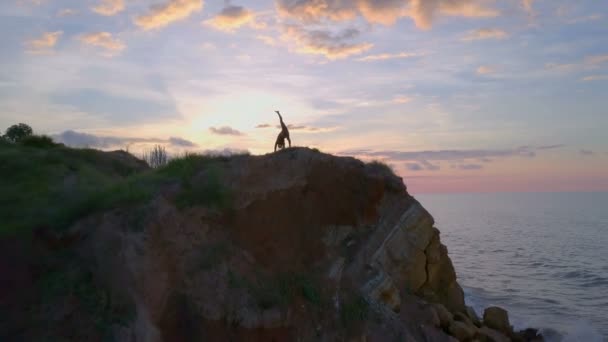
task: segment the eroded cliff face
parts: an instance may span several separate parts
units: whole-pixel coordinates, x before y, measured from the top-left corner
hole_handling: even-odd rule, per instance
[[[108,289],[92,302],[105,309],[92,311],[93,321],[108,322],[102,334],[118,341],[320,341],[353,340],[382,341],[393,340],[418,341],[485,340],[505,336],[484,326],[465,303],[453,266],[430,214],[408,193],[404,184],[388,167],[377,163],[366,164],[353,158],[336,157],[301,147],[262,156],[239,156],[218,159],[194,170],[186,180],[164,183],[149,201],[96,214],[78,222],[66,235],[78,238],[70,245],[75,251],[74,257],[85,265],[96,288]],[[54,302],[66,306],[53,319],[54,325],[72,326],[82,309],[81,300],[74,303],[68,297]],[[219,188],[206,186],[210,181],[220,185],[223,200],[221,206],[198,200]],[[75,329],[72,340],[101,338],[100,334],[88,334],[85,328]],[[111,319],[116,312],[130,313],[120,320]]]
[[[129,326],[121,328],[119,334],[126,339],[166,341],[180,340],[241,338],[248,340],[333,340],[337,338],[404,336],[417,341],[429,336],[450,340],[441,330],[437,314],[429,303],[441,304],[451,312],[465,312],[463,293],[456,280],[455,272],[430,215],[406,190],[402,180],[381,164],[365,164],[352,158],[340,158],[305,149],[291,149],[279,153],[263,156],[245,156],[226,159],[214,167],[231,196],[229,208],[210,208],[197,205],[178,209],[172,200],[185,184],[170,185],[142,210],[140,228],[133,229],[129,213],[117,210],[81,222],[74,230],[88,231],[80,253],[97,266],[96,276],[136,305],[137,319]],[[210,170],[201,169],[193,176],[192,183],[204,182]]]

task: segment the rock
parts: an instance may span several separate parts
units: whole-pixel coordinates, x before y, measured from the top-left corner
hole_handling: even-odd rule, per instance
[[[458,342],[458,340],[442,331],[426,326],[424,326],[421,328],[423,336],[423,340],[426,342]],[[397,339],[400,341],[411,341],[411,339],[403,338],[405,339]]]
[[[401,298],[398,289],[394,285],[389,277],[383,277],[382,280],[376,288],[370,293],[370,297],[377,301],[377,302],[382,303],[388,307],[395,312],[399,312],[401,304]]]
[[[417,324],[431,326],[437,328],[441,326],[441,321],[439,315],[435,309],[434,306],[415,296],[411,295],[403,295],[402,300],[403,304],[401,308],[400,317],[404,322],[411,321],[411,317],[416,317]]]
[[[446,306],[450,311],[454,312],[465,311],[464,294],[463,290],[456,281],[456,275],[451,261],[449,258],[446,246],[436,242],[439,238],[439,234],[436,229],[430,243],[425,251],[428,259],[427,270],[427,281],[418,293],[431,301],[438,301]]]
[[[472,327],[467,325],[466,323],[457,321],[453,321],[450,325],[448,330],[449,334],[456,338],[460,341],[466,341],[471,339],[475,336],[476,332]]]
[[[481,327],[481,321],[479,317],[475,311],[471,306],[467,306],[466,309],[466,313],[468,317],[472,322],[474,324],[478,327]]]
[[[520,340],[526,342],[540,342],[544,341],[544,336],[539,333],[537,329],[527,328],[527,329],[520,331],[515,334],[515,337]]]
[[[498,331],[495,330],[484,326],[478,330],[477,335],[478,339],[483,342],[509,342],[510,340],[509,338]]]
[[[439,318],[441,327],[446,330],[447,330],[450,325],[454,319],[453,314],[448,311],[445,307],[444,305],[437,303],[432,304],[432,305]]]
[[[454,321],[463,323],[469,328],[476,334],[478,330],[478,328],[465,313],[459,312],[455,314],[454,315]]]
[[[268,309],[263,311],[261,317],[261,324],[264,328],[268,329],[277,328],[281,326],[282,324],[282,315],[280,310],[276,308],[272,308],[274,309]]]
[[[436,327],[441,327],[441,321],[438,314],[435,309],[431,306],[429,306],[427,307],[431,317],[431,321],[433,326]]]
[[[514,332],[509,322],[508,313],[507,311],[501,308],[497,307],[490,307],[485,309],[483,317],[483,323],[488,327],[496,330],[506,335],[510,335]]]
[[[464,313],[460,312],[458,312],[454,314],[454,320],[457,321],[462,322],[470,326],[472,326],[474,325],[470,318]]]
[[[286,340],[290,330],[297,336],[315,336],[316,340],[333,340],[343,332],[334,329],[342,324],[342,311],[353,317],[351,324],[356,336],[421,336],[420,328],[438,341],[449,339],[439,327],[461,339],[473,339],[477,329],[466,314],[463,291],[456,279],[456,273],[431,215],[409,194],[399,178],[388,171],[350,158],[335,157],[301,148],[294,148],[263,156],[240,156],[219,158],[211,164],[218,169],[218,185],[230,195],[230,209],[206,205],[203,197],[184,208],[178,203],[180,192],[192,187],[204,188],[211,168],[206,163],[194,163],[191,176],[151,189],[156,195],[145,204],[147,209],[142,214],[142,230],[131,231],[133,216],[128,206],[103,212],[76,223],[70,231],[87,233],[76,241],[81,259],[90,261],[95,279],[105,279],[111,289],[121,290],[136,306],[142,329],[135,329],[136,340],[148,340],[149,331],[153,331],[167,341],[181,340],[180,321],[184,317],[202,323],[192,325],[192,331],[204,335],[208,329],[217,337],[231,336],[233,327],[238,326],[245,341],[260,333],[278,333],[276,340]],[[332,291],[333,305],[328,305],[322,328],[317,328],[316,306],[326,292]],[[290,291],[277,295],[277,283],[288,273],[294,275],[295,284],[287,284]],[[461,322],[455,322],[451,312],[461,312]],[[380,317],[381,324],[372,324],[373,317]],[[180,301],[172,300],[178,293]]]

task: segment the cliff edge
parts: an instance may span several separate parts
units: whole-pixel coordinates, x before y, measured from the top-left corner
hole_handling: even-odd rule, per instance
[[[142,341],[398,341],[497,341],[541,339],[534,333],[514,333],[502,308],[489,308],[481,319],[467,307],[451,261],[431,215],[408,193],[401,179],[382,163],[365,163],[350,157],[336,157],[306,148],[292,148],[268,155],[219,157],[188,156],[157,170],[142,169],[109,189],[103,196],[96,196],[88,210],[62,228],[38,225],[28,235],[0,237],[2,259],[15,261],[5,266],[0,308],[11,311],[0,323],[0,340],[36,340],[40,339]]]

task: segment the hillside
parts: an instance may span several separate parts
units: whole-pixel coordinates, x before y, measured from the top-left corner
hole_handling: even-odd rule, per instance
[[[0,340],[7,341],[229,341],[315,341],[356,340],[379,341],[429,341],[476,340],[484,341],[531,340],[535,332],[514,333],[501,309],[487,309],[483,321],[467,306],[453,266],[430,214],[407,191],[401,179],[382,163],[366,164],[353,158],[337,157],[300,147],[262,156],[241,155],[229,157],[187,156],[153,171],[127,153],[69,149],[61,146],[46,148],[0,146],[3,193],[0,225]]]

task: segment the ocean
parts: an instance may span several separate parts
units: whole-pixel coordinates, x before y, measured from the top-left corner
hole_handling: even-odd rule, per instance
[[[608,341],[608,193],[496,193],[492,194],[427,194],[415,196],[433,216],[455,267],[459,283],[463,286],[467,303],[475,308],[481,317],[484,307],[495,305],[508,309],[511,322],[516,328],[532,327],[541,328],[551,341]]]

